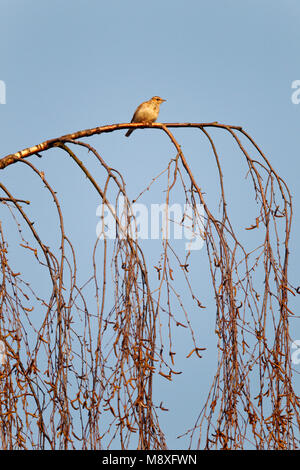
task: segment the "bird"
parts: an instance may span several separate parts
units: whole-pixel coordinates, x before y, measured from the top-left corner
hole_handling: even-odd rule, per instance
[[[158,96],[154,96],[149,100],[142,103],[138,106],[132,118],[131,123],[142,123],[149,124],[155,122],[158,116],[160,108],[161,103],[167,101]],[[125,135],[126,137],[130,136],[134,129],[129,129]]]

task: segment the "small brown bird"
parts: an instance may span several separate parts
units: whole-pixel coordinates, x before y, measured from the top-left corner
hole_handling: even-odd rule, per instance
[[[131,121],[133,123],[143,123],[147,124],[155,122],[158,116],[160,108],[162,102],[166,101],[158,96],[154,96],[148,101],[146,101],[139,105],[135,112]],[[134,129],[129,129],[125,135],[128,138]]]

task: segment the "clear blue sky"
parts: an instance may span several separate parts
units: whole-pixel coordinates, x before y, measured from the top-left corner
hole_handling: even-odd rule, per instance
[[[0,152],[2,156],[67,133],[111,123],[130,122],[133,112],[138,104],[154,95],[159,95],[168,101],[162,105],[159,120],[163,122],[205,122],[212,121],[243,126],[263,149],[276,171],[286,180],[293,195],[294,215],[291,248],[291,282],[300,286],[299,265],[300,209],[299,162],[300,106],[292,103],[292,82],[300,78],[299,55],[300,33],[300,4],[298,0],[221,0],[217,1],[191,0],[170,0],[143,2],[135,0],[107,2],[100,0],[1,0],[0,33],[0,79],[6,83],[6,104],[0,104]],[[135,131],[129,139],[125,139],[123,131],[86,140],[94,144],[108,164],[123,173],[130,196],[136,196],[166,164],[173,154],[165,137],[159,131]],[[51,150],[40,160],[33,158],[34,163],[42,170],[58,192],[72,238],[82,249],[82,261],[95,240],[97,198],[79,173],[61,152]],[[209,356],[210,342],[205,338],[213,329],[215,308],[211,302],[210,319],[204,318],[199,337],[200,346],[207,347],[208,352],[199,369],[199,381],[195,381],[195,388],[187,385],[194,376],[194,363],[185,362],[185,376],[178,376],[176,394],[170,385],[162,381],[157,384],[165,405],[171,412],[162,420],[170,448],[185,446],[186,441],[179,445],[176,436],[192,426],[201,406],[196,396],[205,396],[207,382],[215,357]],[[34,209],[39,213],[42,233],[51,239],[56,220],[49,207],[49,200],[41,194],[41,188],[24,165],[13,165],[1,174],[1,181],[18,197],[37,201]],[[216,190],[206,179],[206,155],[198,153],[199,138],[194,131],[179,130],[174,133],[182,143],[192,167],[196,171],[200,185],[207,193]],[[244,179],[233,165],[226,184],[232,188],[237,178]],[[300,339],[300,327],[293,323],[291,334],[292,339]],[[162,202],[162,193],[154,193],[153,202]],[[82,262],[82,280],[89,268]],[[190,350],[188,345],[182,352],[183,358]],[[10,224],[5,235],[10,238]],[[182,406],[183,396],[189,405]],[[225,150],[223,158],[229,158]]]

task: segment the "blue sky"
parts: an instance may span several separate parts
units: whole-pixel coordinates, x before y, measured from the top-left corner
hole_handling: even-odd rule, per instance
[[[293,195],[294,215],[291,245],[290,278],[292,284],[299,285],[299,242],[300,233],[299,210],[300,193],[299,180],[299,149],[300,105],[292,103],[292,81],[300,79],[299,56],[300,32],[300,3],[296,0],[253,0],[185,1],[171,0],[144,2],[134,0],[105,2],[101,0],[1,0],[0,35],[0,79],[6,83],[6,104],[0,104],[1,157],[51,138],[84,129],[112,123],[129,122],[138,104],[154,95],[159,95],[167,100],[161,107],[159,120],[163,122],[207,122],[211,121],[242,126],[265,152],[275,170],[285,179]],[[122,131],[89,139],[109,165],[119,170],[125,178],[128,192],[134,197],[163,169],[174,153],[162,132],[149,129],[137,131],[127,140]],[[76,246],[82,249],[80,256],[85,259],[95,240],[97,196],[62,152],[51,150],[40,160],[31,158],[58,192],[67,221],[67,225]],[[163,420],[170,447],[179,446],[176,436],[192,425],[202,405],[194,402],[206,387],[215,356],[205,358],[201,377],[192,388],[186,386],[194,372],[187,362],[185,379],[178,377],[176,396],[168,384],[161,382],[157,385],[170,412]],[[55,215],[36,180],[24,165],[13,165],[1,173],[1,181],[18,197],[37,201],[33,209],[39,216],[41,232],[51,240],[55,238]],[[201,186],[211,199],[218,189],[210,171],[210,163],[195,130],[174,130]],[[225,187],[232,188],[238,179],[245,179],[226,139],[219,138],[224,151],[222,155],[228,176]],[[211,319],[203,318],[198,340],[204,344],[206,335],[214,328],[214,308],[211,302]],[[239,195],[231,194],[237,212],[245,215],[245,208],[239,202]],[[291,333],[292,339],[300,339],[299,326],[293,322]],[[161,202],[162,193],[158,189],[147,202]],[[187,397],[191,406],[182,410],[180,398]],[[90,268],[82,262],[82,279]],[[13,225],[7,224],[7,237],[12,236]],[[204,250],[201,258],[205,266]]]

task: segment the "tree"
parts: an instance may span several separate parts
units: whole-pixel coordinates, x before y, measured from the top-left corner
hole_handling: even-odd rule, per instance
[[[2,171],[14,164],[25,165],[40,179],[55,204],[60,228],[59,257],[51,247],[47,246],[24,208],[30,201],[20,199],[2,184],[2,203],[10,211],[21,239],[22,249],[31,252],[38,267],[48,275],[46,295],[35,291],[34,286],[11,268],[9,246],[5,238],[5,220],[1,225],[1,262],[2,268],[0,334],[1,372],[0,395],[1,419],[0,436],[3,449],[35,448],[40,449],[103,449],[114,445],[121,448],[167,449],[167,438],[161,428],[159,415],[166,409],[154,400],[155,376],[171,382],[176,376],[176,343],[173,339],[174,327],[189,329],[191,343],[189,357],[198,357],[196,373],[201,374],[202,344],[198,345],[190,313],[186,310],[184,298],[189,295],[195,309],[205,309],[199,288],[201,276],[209,276],[216,309],[216,336],[218,343],[218,363],[208,395],[195,422],[183,435],[190,436],[190,448],[223,449],[295,449],[298,443],[299,401],[293,389],[293,373],[289,349],[289,319],[293,314],[288,305],[288,295],[300,293],[288,280],[289,243],[292,214],[291,196],[287,185],[277,173],[253,139],[241,127],[214,123],[120,124],[99,127],[56,138],[2,158],[0,164]],[[163,172],[153,178],[146,190],[161,177],[167,175],[165,199],[168,208],[175,188],[181,191],[185,207],[191,207],[191,214],[184,213],[180,224],[189,222],[191,231],[198,233],[206,248],[208,264],[206,273],[198,266],[198,279],[193,279],[189,267],[195,254],[191,249],[183,258],[176,252],[166,232],[158,265],[147,262],[138,237],[137,215],[133,212],[123,176],[109,165],[94,147],[83,141],[86,137],[131,128],[153,128],[166,134],[175,152]],[[27,158],[45,155],[54,147],[74,161],[101,199],[103,211],[107,209],[115,220],[116,236],[112,246],[107,239],[103,212],[97,240],[92,254],[93,274],[84,286],[79,284],[75,249],[65,229],[63,212],[57,195],[43,173]],[[231,217],[221,159],[210,130],[228,133],[248,169],[248,183],[253,188],[248,200],[255,203],[256,217],[245,230]],[[216,165],[220,198],[219,210],[215,211],[200,186],[201,176],[195,174],[172,132],[173,128],[195,128],[207,142]],[[104,184],[98,182],[78,155],[80,150],[94,157],[106,178]],[[184,314],[184,324],[174,313],[174,300]],[[260,232],[261,242],[253,247],[253,231]],[[33,308],[39,308],[39,321],[32,321]],[[124,200],[122,217],[118,214],[117,204]],[[179,275],[185,281],[178,286],[173,281]],[[26,241],[24,230],[31,232],[31,242]],[[158,285],[154,285],[152,272],[157,276]],[[203,218],[199,213],[199,203],[203,209]],[[109,275],[109,265],[112,271],[112,286]],[[247,234],[245,245],[242,234]]]

